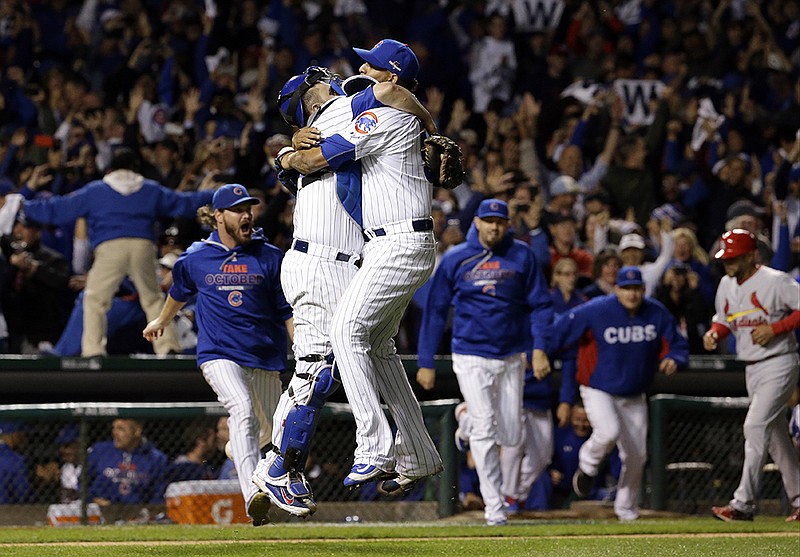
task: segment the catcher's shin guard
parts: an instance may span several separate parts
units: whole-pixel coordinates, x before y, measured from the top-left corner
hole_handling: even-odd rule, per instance
[[[285,470],[302,472],[310,450],[311,443],[318,421],[320,409],[324,406],[326,400],[337,390],[341,383],[338,370],[332,358],[328,356],[308,378],[310,383],[309,394],[303,404],[296,404],[287,414],[280,450],[283,457]]]

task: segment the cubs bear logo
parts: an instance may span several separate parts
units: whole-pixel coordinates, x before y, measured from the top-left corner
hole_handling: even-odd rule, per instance
[[[243,296],[241,291],[232,291],[228,296],[228,303],[233,307],[238,307],[242,305],[243,301]]]
[[[378,122],[378,117],[372,112],[367,111],[359,115],[355,123],[355,131],[360,134],[367,134],[374,129]]]

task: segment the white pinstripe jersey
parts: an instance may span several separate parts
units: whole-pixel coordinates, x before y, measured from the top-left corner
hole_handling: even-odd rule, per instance
[[[424,218],[431,216],[432,186],[425,177],[421,152],[423,129],[418,119],[413,115],[388,107],[382,107],[365,111],[358,115],[342,135],[349,142],[355,146],[355,159],[362,162],[362,220],[364,229],[404,220]]]
[[[346,253],[361,253],[364,241],[361,229],[344,208],[336,193],[337,179],[335,173],[327,173],[320,179],[298,190],[294,212],[294,237],[329,246]],[[324,138],[340,131],[352,121],[353,116],[349,97],[339,97],[329,101],[316,113],[310,118],[307,125],[316,127]]]
[[[752,341],[751,334],[753,328],[761,324],[772,324],[784,318],[794,311],[800,310],[800,284],[785,273],[762,265],[755,273],[740,285],[734,277],[726,276],[722,278],[716,294],[714,322],[728,327],[735,336],[736,344],[737,358],[744,361],[757,361],[773,356],[797,351],[798,347],[795,335],[791,332],[776,337],[766,346],[760,346]]]

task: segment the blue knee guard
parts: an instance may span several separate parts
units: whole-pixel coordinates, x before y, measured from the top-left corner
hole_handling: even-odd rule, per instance
[[[280,451],[284,458],[284,466],[285,470],[303,471],[310,449],[311,443],[318,421],[320,411],[326,401],[339,387],[341,381],[335,364],[325,363],[309,379],[312,384],[311,393],[305,404],[295,406],[289,410],[286,418]]]

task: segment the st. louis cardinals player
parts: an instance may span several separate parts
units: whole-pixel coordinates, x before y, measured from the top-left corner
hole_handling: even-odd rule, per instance
[[[333,365],[328,334],[331,316],[343,292],[356,273],[364,243],[361,225],[360,187],[361,181],[361,164],[357,160],[340,164],[335,173],[327,169],[298,178],[294,220],[294,241],[284,260],[281,278],[284,291],[294,310],[296,370],[288,389],[282,396],[273,420],[273,451],[260,462],[253,476],[253,482],[281,508],[297,516],[307,516],[317,510],[313,494],[303,472],[321,407],[340,383],[338,368]],[[387,83],[368,88],[348,98],[340,96],[343,92],[337,78],[325,68],[309,68],[306,72],[290,79],[280,91],[279,106],[287,122],[298,127],[308,126],[294,138],[300,141],[330,137],[350,124],[354,116],[366,111],[388,105],[410,109],[430,120],[430,116],[409,92]]]
[[[197,293],[196,314],[198,329],[197,361],[205,378],[229,413],[229,421],[231,449],[248,514],[256,526],[266,523],[270,501],[250,480],[260,456],[260,448],[271,443],[272,419],[282,388],[279,373],[286,367],[287,331],[292,334],[292,313],[280,285],[281,251],[268,243],[259,229],[253,229],[252,205],[259,203],[241,184],[227,184],[218,189],[213,196],[213,214],[205,212],[206,222],[215,229],[207,239],[195,243],[180,256],[173,267],[173,284],[159,316],[144,328],[143,336],[150,341],[155,340],[192,295]]]
[[[661,303],[644,295],[645,288],[641,272],[637,267],[623,267],[618,273],[614,294],[599,297],[575,308],[556,319],[553,346],[554,352],[579,343],[577,373],[580,393],[593,430],[591,436],[581,448],[579,468],[573,478],[573,488],[578,496],[585,497],[590,493],[602,462],[616,444],[619,448],[622,466],[614,507],[615,513],[620,520],[635,520],[639,517],[638,497],[646,456],[647,424],[647,405],[646,392],[657,370],[669,376],[688,363],[688,343],[680,333],[672,316]]]
[[[786,405],[798,381],[800,359],[794,330],[800,327],[800,285],[786,273],[756,263],[757,240],[750,231],[735,229],[724,233],[714,258],[722,260],[727,275],[720,281],[715,300],[716,312],[710,329],[703,338],[705,350],[715,350],[721,340],[732,333],[736,341],[737,358],[747,363],[745,375],[747,391],[751,401],[744,424],[744,461],[741,481],[729,505],[711,508],[714,516],[724,521],[753,520],[764,466],[768,451],[780,470],[786,492],[793,509],[787,521],[800,521],[800,467],[788,431]]]
[[[533,366],[535,375],[540,379],[550,372],[550,364],[546,352],[553,319],[552,302],[544,275],[528,246],[509,233],[508,204],[498,199],[488,199],[481,202],[466,241],[445,253],[432,278],[431,289],[423,315],[419,338],[419,367],[417,379],[424,388],[432,388],[434,380],[434,357],[452,305],[453,312],[452,360],[459,387],[467,405],[471,426],[468,440],[480,482],[480,490],[485,506],[485,519],[488,525],[506,524],[507,514],[501,489],[500,446],[514,446],[520,442],[522,415],[522,394],[526,352],[533,346]]]
[[[343,483],[352,487],[368,482],[388,478],[381,485],[382,492],[397,495],[411,489],[422,478],[442,471],[441,460],[424,424],[422,414],[392,341],[411,296],[431,275],[435,257],[435,243],[431,216],[432,187],[425,177],[421,151],[424,131],[418,118],[387,106],[361,112],[340,133],[324,139],[319,148],[287,154],[286,164],[307,175],[329,165],[335,171],[349,160],[361,161],[362,168],[360,219],[366,240],[362,266],[340,299],[331,321],[330,338],[356,422],[356,448],[353,467]],[[371,51],[355,49],[366,62],[359,71],[379,81],[413,86],[419,66],[417,58],[407,45],[389,39],[378,42]],[[381,395],[398,425],[395,437],[381,408]]]

